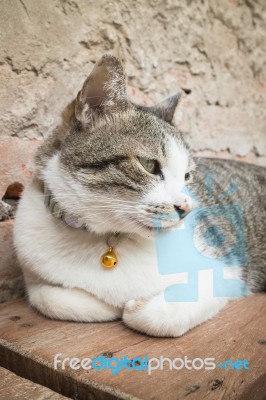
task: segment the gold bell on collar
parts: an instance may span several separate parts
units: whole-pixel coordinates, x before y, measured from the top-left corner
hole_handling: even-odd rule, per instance
[[[114,268],[117,263],[117,257],[114,251],[113,252],[113,247],[110,246],[107,252],[103,254],[101,258],[101,262],[103,266],[103,267],[108,268]]]

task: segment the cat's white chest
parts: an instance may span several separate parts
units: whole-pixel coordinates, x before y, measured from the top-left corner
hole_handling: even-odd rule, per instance
[[[161,275],[158,270],[155,245],[152,240],[143,240],[139,241],[121,238],[114,247],[118,260],[117,265],[111,269],[104,268],[101,264],[101,256],[108,248],[106,242],[94,234],[67,226],[64,222],[53,217],[48,209],[44,206],[42,197],[37,187],[33,185],[26,192],[22,200],[18,211],[15,232],[17,246],[20,257],[25,259],[24,271],[30,271],[48,283],[70,288],[81,288],[113,305],[123,306],[126,301],[137,298],[146,298],[158,293],[172,281],[170,277]],[[35,252],[34,258],[29,262],[26,255],[34,246]]]

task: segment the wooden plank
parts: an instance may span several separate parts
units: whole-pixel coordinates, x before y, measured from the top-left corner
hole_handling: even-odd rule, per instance
[[[151,338],[128,329],[119,321],[111,323],[97,323],[87,324],[48,320],[29,308],[24,300],[17,300],[3,304],[0,309],[0,335],[1,339],[0,354],[1,365],[18,374],[50,388],[57,392],[76,399],[116,399],[175,400],[179,399],[200,400],[242,399],[265,400],[266,386],[266,296],[262,294],[234,301],[216,317],[188,333],[183,337],[174,339],[166,338]],[[120,358],[126,356],[130,359],[147,356],[150,358],[164,356],[172,359],[186,356],[190,359],[199,358],[214,357],[216,363],[228,360],[246,359],[249,363],[250,370],[236,370],[216,368],[212,370],[189,370],[185,368],[181,370],[154,370],[149,376],[147,371],[121,370],[117,375],[112,375],[110,370],[74,370],[67,366],[65,370],[55,370],[53,366],[54,355],[61,352],[63,357],[93,358],[103,355]]]
[[[0,379],[1,383],[0,390],[0,400],[16,400],[14,399],[21,400],[63,400],[67,400],[67,398],[49,389],[26,379],[20,377],[9,371],[5,369],[0,367]]]

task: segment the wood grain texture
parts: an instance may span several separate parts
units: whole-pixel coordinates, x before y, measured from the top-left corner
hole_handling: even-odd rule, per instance
[[[110,323],[77,323],[48,320],[30,308],[24,300],[18,300],[2,304],[0,310],[0,360],[2,366],[11,370],[19,375],[48,387],[66,396],[77,399],[103,399],[186,400],[232,400],[239,399],[266,400],[266,296],[262,294],[238,300],[233,302],[215,318],[203,324],[180,338],[173,339],[165,338],[151,338],[130,330],[119,321]],[[113,376],[110,370],[71,370],[68,365],[64,371],[53,369],[53,360],[56,353],[62,353],[62,357],[94,358],[103,355],[118,357],[128,356],[129,358],[149,356],[149,358],[162,356],[172,358],[188,356],[188,359],[214,357],[216,363],[231,359],[245,359],[250,362],[250,370],[234,370],[217,368],[213,370],[169,370],[166,366],[165,370],[155,370],[150,375],[145,371],[124,370]]]
[[[49,389],[26,379],[20,377],[9,371],[5,369],[0,367],[0,379],[1,383],[0,388],[0,400],[63,400],[67,400],[67,398]]]

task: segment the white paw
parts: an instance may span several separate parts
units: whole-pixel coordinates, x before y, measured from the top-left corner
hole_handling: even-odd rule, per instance
[[[142,299],[138,300],[131,300],[126,303],[124,310],[129,313],[130,312],[136,312],[141,310],[141,308],[143,308],[146,303],[147,305],[147,300],[143,300]]]
[[[178,321],[176,317],[172,318],[168,303],[158,303],[157,299],[156,297],[148,300],[131,300],[126,303],[123,314],[123,320],[126,325],[135,330],[152,336],[161,337],[177,337],[182,335],[189,329],[188,325]]]
[[[189,330],[206,321],[216,315],[219,310],[227,303],[227,299],[217,298],[207,299],[189,303],[182,302],[174,303],[165,301],[163,293],[148,299],[131,300],[126,303],[123,313],[123,320],[125,324],[133,329],[152,336],[165,337],[177,337],[183,335]]]

